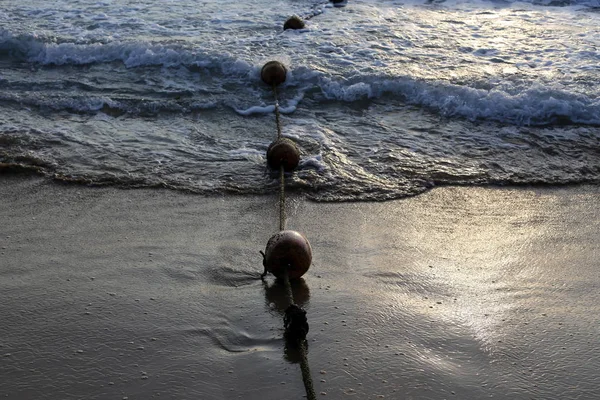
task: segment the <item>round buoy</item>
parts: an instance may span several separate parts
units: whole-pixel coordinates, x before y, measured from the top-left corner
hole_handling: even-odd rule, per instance
[[[272,236],[268,241],[265,252],[265,268],[274,275],[279,278],[283,277],[286,268],[290,279],[295,279],[300,277],[309,270],[312,260],[312,250],[310,245],[305,236],[298,232],[290,230],[284,230]]]
[[[280,138],[270,144],[267,150],[267,162],[270,167],[275,170],[279,170],[282,164],[286,172],[293,171],[298,166],[300,159],[300,154],[296,145],[292,140],[285,138]]]
[[[290,17],[284,24],[283,28],[284,30],[291,29],[295,30],[302,29],[305,27],[305,23],[300,17],[293,15],[295,16]]]
[[[263,67],[261,71],[261,79],[268,85],[278,85],[282,83],[286,80],[287,69],[281,62],[277,61],[268,61]]]

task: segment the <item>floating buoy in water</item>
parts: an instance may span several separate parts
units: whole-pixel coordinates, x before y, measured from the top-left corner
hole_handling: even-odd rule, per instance
[[[305,23],[300,17],[293,15],[295,16],[290,17],[284,24],[283,28],[284,30],[291,29],[295,30],[302,29],[305,27]]]
[[[271,86],[276,85],[283,83],[286,79],[287,70],[285,66],[281,62],[277,61],[268,61],[263,67],[261,71],[261,78],[266,84]]]
[[[269,240],[267,244],[264,256],[264,265],[267,271],[279,278],[283,278],[286,268],[290,279],[295,279],[300,277],[308,271],[312,261],[312,250],[310,245],[305,236],[298,232],[290,230],[284,230],[272,236]]]
[[[279,170],[282,165],[286,172],[293,171],[298,165],[300,160],[300,154],[296,145],[292,140],[285,138],[279,138],[270,144],[267,150],[267,162],[270,167],[275,170]]]

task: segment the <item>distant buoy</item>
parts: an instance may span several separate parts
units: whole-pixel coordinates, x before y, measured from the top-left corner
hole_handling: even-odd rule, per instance
[[[276,85],[283,83],[286,79],[287,70],[285,66],[281,62],[277,61],[268,61],[263,67],[261,71],[261,78],[266,84],[271,86]]]
[[[300,159],[300,154],[296,145],[292,140],[285,138],[281,138],[271,143],[267,151],[267,162],[270,167],[275,170],[279,170],[282,165],[285,171],[289,172],[294,170],[298,166]]]
[[[267,243],[264,262],[266,269],[274,275],[279,278],[283,277],[285,270],[287,269],[289,278],[294,279],[299,278],[307,272],[312,262],[312,250],[310,244],[304,235],[298,232],[290,230],[284,230],[272,236]]]
[[[284,30],[291,29],[295,30],[302,29],[305,27],[305,23],[300,17],[293,15],[295,16],[290,17],[284,24],[283,28]]]

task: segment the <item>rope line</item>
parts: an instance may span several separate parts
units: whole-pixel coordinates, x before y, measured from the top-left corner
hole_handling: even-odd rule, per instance
[[[279,227],[280,231],[285,230],[286,221],[285,220],[285,183],[284,168],[281,164],[279,173],[280,187],[280,194],[279,203],[280,211],[279,216],[280,222]],[[274,83],[273,87],[273,91],[275,100],[275,112],[277,131],[277,139],[282,139],[282,128],[280,118],[280,114],[278,96],[277,87]]]
[[[308,331],[308,324],[306,320],[306,312],[299,307],[294,302],[293,293],[287,270],[285,269],[283,280],[286,295],[289,305],[284,319],[284,323],[286,330],[286,340],[299,350],[300,358],[300,366],[307,399],[310,400],[316,400],[316,396],[308,362],[307,353],[307,344],[305,338]],[[280,164],[279,173],[279,178],[280,182],[279,191],[279,227],[280,231],[285,230],[286,225],[285,202],[285,179],[284,166]],[[273,91],[275,99],[275,113],[277,129],[277,139],[282,139],[282,130],[277,89],[276,85],[273,85]]]
[[[285,230],[286,223],[285,206],[285,186],[284,173],[284,169],[283,164],[280,168],[280,175],[279,173],[280,181],[280,194],[279,203],[280,211],[279,216],[280,222],[279,227],[280,231]]]
[[[277,131],[277,139],[281,139],[282,137],[282,130],[280,118],[280,114],[278,96],[277,87],[274,83],[273,86],[273,91],[275,99],[275,112]]]
[[[307,356],[307,352],[306,343],[304,340],[300,345],[301,364],[300,364],[302,376],[308,400],[316,400],[316,396],[309,366]]]
[[[303,339],[296,343],[301,357],[300,364],[303,382],[308,400],[316,400],[316,396],[313,383],[307,356],[307,349],[306,340]],[[295,305],[290,281],[286,270],[283,279],[284,283],[287,297],[288,301],[291,306]]]

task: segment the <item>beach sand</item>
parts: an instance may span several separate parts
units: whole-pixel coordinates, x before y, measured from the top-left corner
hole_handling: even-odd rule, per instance
[[[293,195],[288,202],[288,228],[303,232],[313,245],[314,263],[304,280],[295,285],[296,301],[306,308],[310,325],[308,357],[318,397],[370,399],[600,399],[600,187],[578,186],[565,188],[507,188],[441,187],[414,198],[380,203],[314,203]],[[270,276],[264,285],[258,278],[262,268],[260,251],[278,227],[277,196],[205,197],[162,190],[126,190],[59,185],[36,178],[0,175],[0,398],[18,399],[303,399],[304,390],[293,352],[286,353],[282,333],[283,291]]]

